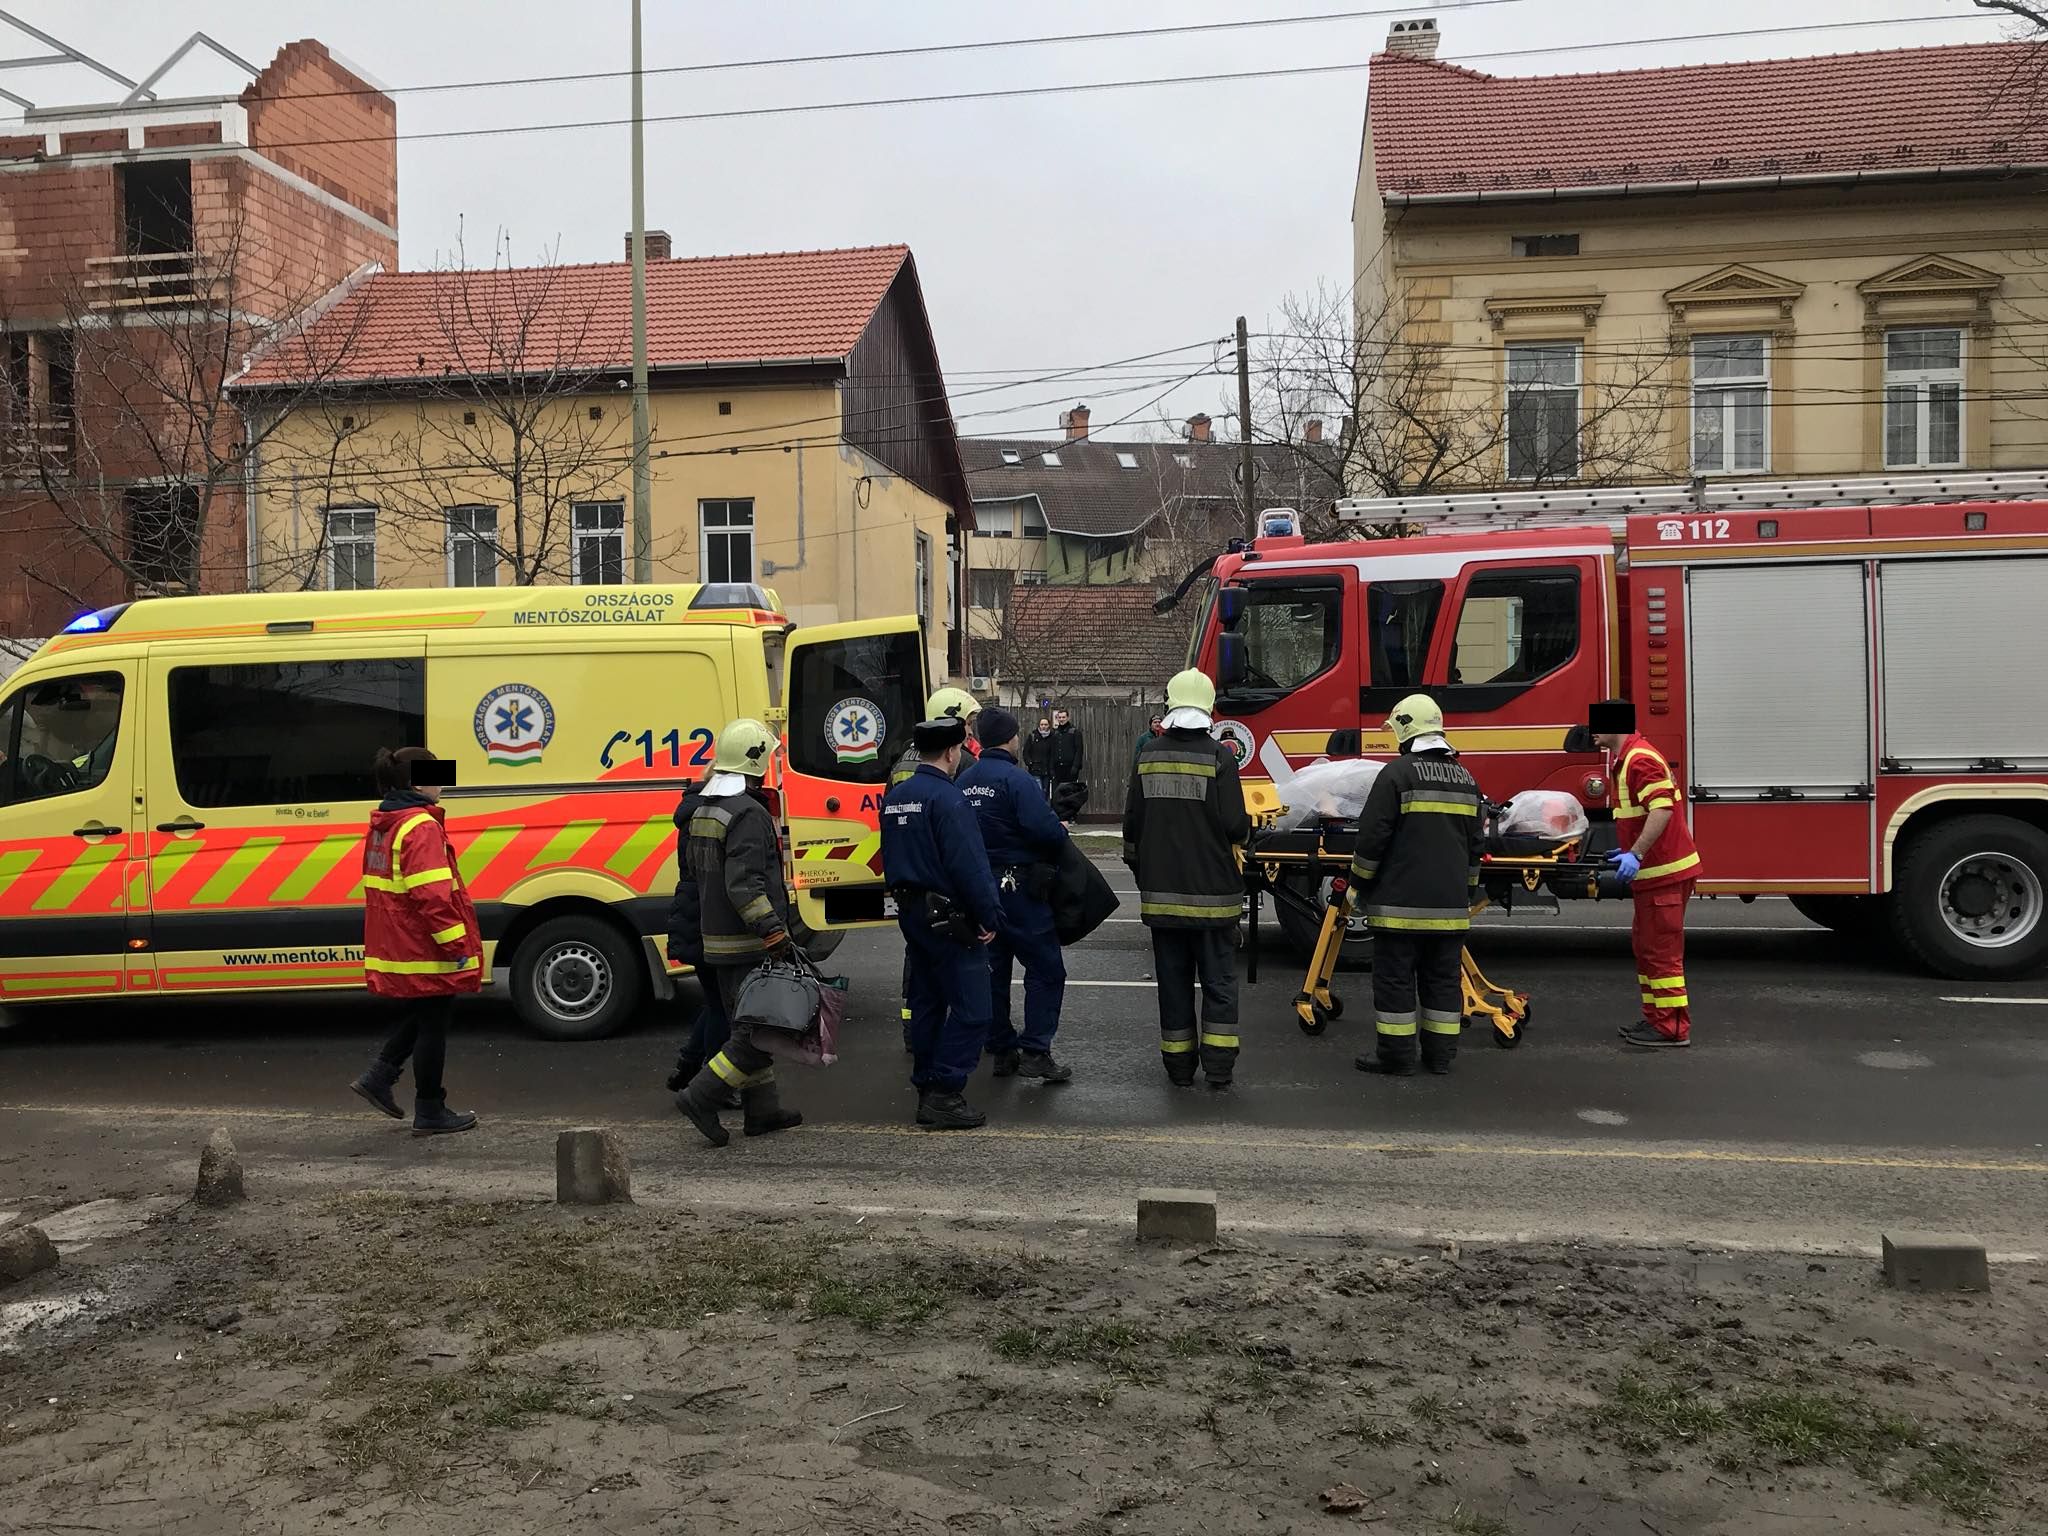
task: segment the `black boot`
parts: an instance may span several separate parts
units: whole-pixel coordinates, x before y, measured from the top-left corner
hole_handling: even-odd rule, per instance
[[[672,1093],[682,1091],[705,1065],[702,1058],[686,1049],[678,1054],[674,1069],[667,1079],[666,1088]]]
[[[931,1129],[942,1130],[974,1129],[983,1126],[986,1120],[984,1113],[966,1102],[959,1092],[932,1091],[922,1097],[917,1117],[918,1123]]]
[[[1071,1068],[1058,1060],[1049,1052],[1023,1052],[1019,1064],[1015,1069],[1017,1075],[1026,1079],[1034,1079],[1050,1084],[1061,1084],[1071,1081],[1073,1074]]]
[[[1365,1073],[1403,1077],[1415,1075],[1417,1068],[1414,1060],[1392,1060],[1375,1052],[1367,1052],[1356,1057],[1354,1063],[1356,1069]]]
[[[730,1140],[729,1132],[719,1123],[718,1112],[729,1092],[727,1085],[707,1066],[698,1072],[685,1089],[674,1097],[676,1106],[714,1147],[725,1147]]]
[[[391,1092],[403,1069],[379,1059],[350,1085],[352,1091],[390,1118],[401,1120],[405,1118],[404,1112]]]
[[[1024,1059],[1021,1052],[1015,1050],[997,1052],[992,1055],[992,1075],[998,1079],[1017,1076]]]
[[[745,1090],[741,1097],[744,1110],[744,1133],[749,1137],[761,1136],[800,1126],[803,1120],[802,1113],[784,1108],[780,1103],[777,1085],[772,1080]]]
[[[417,1137],[464,1132],[478,1125],[478,1116],[473,1112],[449,1110],[444,1097],[437,1099],[419,1098],[416,1103],[411,1134]]]

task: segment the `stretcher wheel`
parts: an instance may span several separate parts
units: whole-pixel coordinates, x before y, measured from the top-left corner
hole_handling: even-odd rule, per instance
[[[1298,1022],[1303,1032],[1311,1037],[1323,1035],[1332,1016],[1322,1005],[1311,998],[1305,997],[1297,1000],[1295,1007]]]
[[[1333,1021],[1341,1018],[1343,1014],[1343,1003],[1341,997],[1333,993],[1328,996],[1327,1004],[1324,1010],[1328,1019]]]
[[[1494,1039],[1497,1046],[1504,1049],[1512,1049],[1518,1047],[1527,1031],[1533,1016],[1533,1003],[1523,1002],[1521,1013],[1521,1017],[1512,1034],[1505,1033],[1496,1027],[1494,1031]]]

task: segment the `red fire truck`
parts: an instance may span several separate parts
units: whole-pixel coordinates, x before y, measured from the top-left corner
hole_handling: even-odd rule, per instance
[[[1834,929],[1894,937],[1936,973],[1966,979],[2016,978],[2048,961],[2048,476],[1984,475],[1340,502],[1339,518],[1410,535],[1307,544],[1280,509],[1261,518],[1269,534],[1235,545],[1182,588],[1205,584],[1190,657],[1220,680],[1217,733],[1235,744],[1247,778],[1283,780],[1321,757],[1393,753],[1380,722],[1399,697],[1423,689],[1440,701],[1452,739],[1490,798],[1548,788],[1577,794],[1595,818],[1594,847],[1609,820],[1609,769],[1582,730],[1591,701],[1625,695],[1687,786],[1686,809],[1705,860],[1704,894],[1788,896],[1807,917]]]

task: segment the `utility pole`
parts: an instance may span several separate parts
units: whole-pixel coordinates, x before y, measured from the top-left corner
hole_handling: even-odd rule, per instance
[[[632,481],[633,581],[644,585],[652,580],[651,539],[650,431],[647,344],[643,95],[641,0],[631,0],[631,276],[633,477]]]
[[[1253,441],[1247,321],[1241,316],[1236,320],[1236,338],[1241,446],[1241,461],[1239,475],[1242,487],[1245,535],[1248,539],[1257,537],[1256,471]]]

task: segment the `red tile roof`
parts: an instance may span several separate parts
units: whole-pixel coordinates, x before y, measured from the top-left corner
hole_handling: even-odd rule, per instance
[[[247,387],[292,382],[310,376],[340,382],[429,378],[505,370],[521,360],[530,371],[626,369],[631,364],[630,264],[613,262],[552,267],[382,273],[370,277],[305,328],[262,352],[236,382]],[[905,245],[651,261],[647,265],[648,350],[651,369],[838,359],[850,353],[911,253]]]
[[[1008,599],[1007,645],[997,644],[999,668],[1013,681],[1028,685],[1133,686],[1162,694],[1166,679],[1183,668],[1193,613],[1187,604],[1164,617],[1154,613],[1155,588],[1149,584],[1102,586],[1034,585],[1013,587]]]
[[[1384,195],[1481,194],[1823,175],[1966,172],[2048,162],[2048,114],[2039,110],[2048,70],[2048,43],[2009,42],[1544,77],[1497,77],[1443,62],[1385,53],[1372,59],[1367,115],[1379,191]]]

